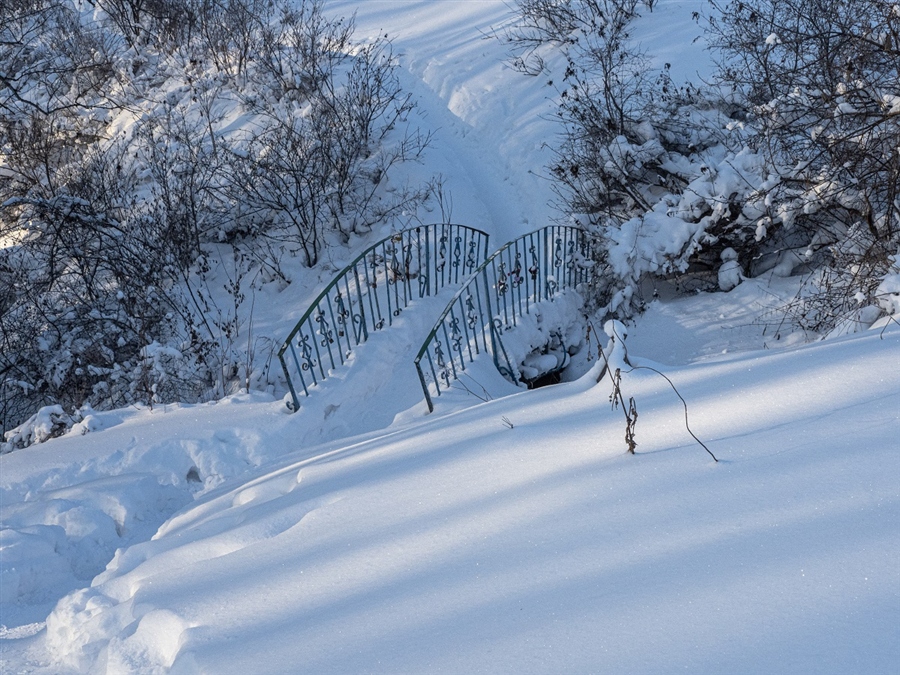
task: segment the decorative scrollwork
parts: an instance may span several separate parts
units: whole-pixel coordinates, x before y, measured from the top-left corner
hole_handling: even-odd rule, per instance
[[[462,237],[458,235],[454,239],[454,243],[453,258],[451,262],[452,267],[457,268],[459,267],[461,262],[462,256]]]
[[[529,250],[531,254],[532,259],[532,263],[528,270],[533,282],[537,280],[537,277],[540,270],[539,262],[537,254],[535,245],[532,245]]]
[[[508,368],[502,365],[497,366],[499,374],[512,383],[516,383],[517,379],[514,373]]]
[[[436,339],[434,345],[435,360],[438,367],[438,378],[444,381],[445,387],[449,389],[452,375],[449,364],[445,358],[441,342]]]
[[[569,240],[567,248],[568,249],[567,254],[566,266],[570,269],[574,268],[576,264],[575,245],[575,241]]]
[[[355,326],[355,335],[357,343],[361,342],[363,337],[364,323],[364,316],[360,313],[356,313],[352,315],[352,322]]]
[[[521,274],[522,270],[521,259],[521,252],[516,252],[515,265],[509,276],[512,288],[516,288],[524,282],[524,278]]]
[[[508,282],[508,277],[505,270],[505,263],[501,262],[498,266],[499,274],[497,280],[497,292],[499,296],[505,295],[508,290],[509,285]]]
[[[334,342],[334,334],[331,326],[327,320],[325,314],[320,307],[316,316],[315,320],[319,325],[318,333],[322,338],[320,344],[325,347]]]
[[[474,329],[477,324],[478,315],[476,311],[471,292],[468,292],[465,302],[467,323],[470,329]]]
[[[562,239],[558,236],[555,241],[554,254],[554,267],[558,268],[563,265],[563,260]]]
[[[388,269],[387,280],[389,285],[395,283],[402,278],[402,272],[400,262],[397,255],[397,247],[391,247],[391,256],[388,265]]]
[[[350,312],[344,304],[342,293],[339,290],[336,296],[335,295],[336,313],[335,320],[338,325],[338,335],[342,337],[345,335],[345,328]]]
[[[438,259],[439,261],[436,265],[436,270],[440,271],[443,270],[446,264],[447,248],[448,236],[446,235],[441,236],[439,241],[440,243],[438,251]]]
[[[499,316],[493,317],[493,327],[498,335],[502,336],[504,332],[504,326],[503,322]]]
[[[556,293],[559,287],[559,285],[555,278],[555,277],[548,275],[546,283],[546,294],[548,298],[552,298]]]
[[[449,324],[451,331],[450,330],[451,347],[452,351],[459,353],[462,347],[462,333],[460,332],[459,319],[455,317],[453,317]]]
[[[412,278],[412,251],[413,247],[410,242],[403,247],[403,273],[405,278]]]
[[[346,318],[350,316],[350,312],[345,306],[342,293],[339,291],[334,299],[336,306],[336,322],[340,324],[346,324]]]
[[[297,345],[300,349],[302,358],[301,369],[305,371],[310,370],[317,365],[317,361],[312,358],[312,350],[309,342],[312,337],[308,334],[302,333],[298,341]]]
[[[466,259],[466,268],[470,270],[470,271],[476,267],[478,263],[477,260],[477,244],[474,239],[469,241],[467,258]]]

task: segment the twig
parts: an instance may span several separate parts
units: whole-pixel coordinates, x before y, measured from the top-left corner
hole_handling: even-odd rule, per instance
[[[482,389],[483,395],[480,395],[470,389],[461,378],[457,379],[455,383],[451,388],[457,388],[455,384],[459,384],[465,391],[467,393],[477,398],[483,402],[487,402],[492,400],[492,397],[483,385],[479,383],[473,378],[469,376],[473,381],[476,384]]]
[[[649,370],[663,377],[669,384],[683,404],[686,430],[694,439],[717,463],[719,461],[710,450],[690,429],[688,419],[688,407],[686,401],[669,378],[665,374],[654,368],[647,366],[632,366],[629,370],[623,371],[629,373],[639,369]],[[634,398],[630,397],[630,409],[625,413],[626,419],[626,442],[629,446],[629,452],[633,454],[637,444],[634,440],[634,428],[636,424],[637,414]],[[609,397],[614,407],[619,401],[625,411],[625,403],[620,388],[621,371],[617,368],[613,378],[614,391]],[[605,374],[609,369],[609,363],[604,351],[598,340],[598,354],[603,358],[605,366],[598,380],[602,380]],[[589,330],[593,328],[592,324],[589,320]],[[616,338],[622,340],[617,334]]]
[[[688,407],[685,400],[669,378],[657,369],[647,366],[633,366],[628,372],[640,369],[646,369],[656,373],[662,377],[667,381],[682,403],[684,408],[685,424],[686,429],[696,442],[704,448],[717,463],[719,461],[710,450],[692,431],[689,426],[688,419]]]

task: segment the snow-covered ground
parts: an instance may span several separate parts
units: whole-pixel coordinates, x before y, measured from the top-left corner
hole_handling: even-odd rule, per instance
[[[293,416],[268,393],[236,394],[217,403],[99,412],[76,433],[0,457],[0,670],[4,673],[671,673],[895,673],[900,667],[900,382],[900,326],[888,322],[860,334],[810,344],[772,324],[772,308],[796,289],[796,280],[764,276],[724,293],[670,299],[666,289],[629,331],[630,362],[664,371],[687,402],[690,428],[720,460],[716,463],[685,429],[685,408],[664,378],[645,368],[623,373],[622,389],[638,405],[637,456],[625,454],[623,411],[611,409],[609,378],[597,384],[597,368],[571,383],[520,393],[483,367],[427,415],[410,359],[441,305],[435,298],[405,312],[397,328],[362,346],[351,366],[328,381]],[[496,245],[551,219],[549,183],[540,174],[553,138],[551,88],[504,65],[502,44],[482,37],[510,16],[505,2],[333,1],[327,7],[338,16],[357,11],[358,38],[384,30],[393,37],[406,85],[419,96],[421,120],[437,133],[422,173],[442,172],[453,197],[452,220],[488,230]],[[691,16],[703,3],[664,0],[638,24],[637,34],[660,60],[676,53],[679,74],[708,67],[693,38],[700,32]],[[256,300],[257,329],[278,338],[302,312],[318,281],[310,276],[279,296],[271,288]]]

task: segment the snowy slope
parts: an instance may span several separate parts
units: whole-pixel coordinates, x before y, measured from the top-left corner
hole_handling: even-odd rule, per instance
[[[247,400],[144,414],[131,433],[165,423],[174,439],[146,454],[169,452],[161,477],[190,445],[224,463],[240,447],[268,457],[259,467],[202,494],[162,525],[152,540],[122,549],[89,587],[64,597],[35,638],[6,641],[18,664],[38,672],[342,672],[817,672],[893,672],[900,655],[895,633],[900,617],[900,565],[897,425],[900,414],[900,386],[894,373],[900,332],[895,329],[781,352],[753,352],[731,359],[666,370],[690,405],[690,426],[721,459],[717,465],[684,431],[682,406],[665,382],[648,370],[625,375],[625,392],[637,400],[639,455],[625,455],[621,411],[609,410],[607,385],[592,378],[504,398],[394,429],[311,448],[290,448],[295,417],[273,415],[277,404]],[[35,475],[34,464],[67,455],[108,454],[129,431],[125,422],[100,434],[48,443],[27,467],[25,452],[4,457],[6,474]],[[75,481],[87,471],[73,462],[60,476]],[[118,452],[123,473],[136,452]],[[254,464],[254,457],[234,455],[231,464]],[[45,505],[50,495],[34,494],[33,501]],[[90,482],[72,488],[88,493]]]
[[[48,673],[512,673],[595,672],[892,673],[900,666],[900,504],[898,443],[900,330],[894,324],[851,337],[806,345],[767,327],[774,299],[792,293],[792,281],[765,277],[725,293],[670,300],[665,292],[630,331],[631,362],[657,367],[668,375],[688,402],[690,427],[721,460],[716,464],[685,430],[683,406],[664,379],[646,369],[623,375],[624,394],[636,399],[638,456],[625,455],[623,414],[609,408],[609,382],[596,383],[596,371],[573,383],[517,394],[487,368],[439,403],[434,415],[425,415],[409,353],[438,312],[435,299],[404,312],[399,328],[362,346],[352,367],[325,383],[295,416],[269,394],[238,394],[214,404],[97,413],[91,430],[0,457],[0,671]],[[482,37],[510,17],[505,1],[330,1],[335,16],[357,12],[358,37],[385,31],[393,37],[406,85],[420,98],[420,122],[437,135],[420,174],[442,173],[452,197],[452,220],[488,230],[497,244],[552,219],[549,183],[539,176],[553,138],[551,87],[504,66],[502,44]],[[709,64],[693,41],[700,2],[669,0],[640,19],[637,38],[685,77]],[[256,301],[256,330],[277,338],[304,309],[318,282],[310,276],[280,295],[268,288]]]

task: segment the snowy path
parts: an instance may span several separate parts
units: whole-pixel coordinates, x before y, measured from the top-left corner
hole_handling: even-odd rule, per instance
[[[527,231],[546,226],[554,215],[548,203],[552,195],[549,181],[540,177],[551,157],[544,144],[556,134],[554,124],[544,117],[553,112],[552,91],[541,78],[526,77],[512,71],[505,62],[506,52],[500,41],[486,36],[509,20],[509,6],[501,0],[470,1],[450,0],[402,2],[386,0],[361,3],[340,0],[327,4],[334,16],[349,16],[355,12],[358,36],[386,33],[391,37],[402,70],[406,73],[402,83],[416,95],[423,124],[437,133],[427,161],[428,170],[445,176],[452,199],[452,220],[488,230],[497,246]]]

